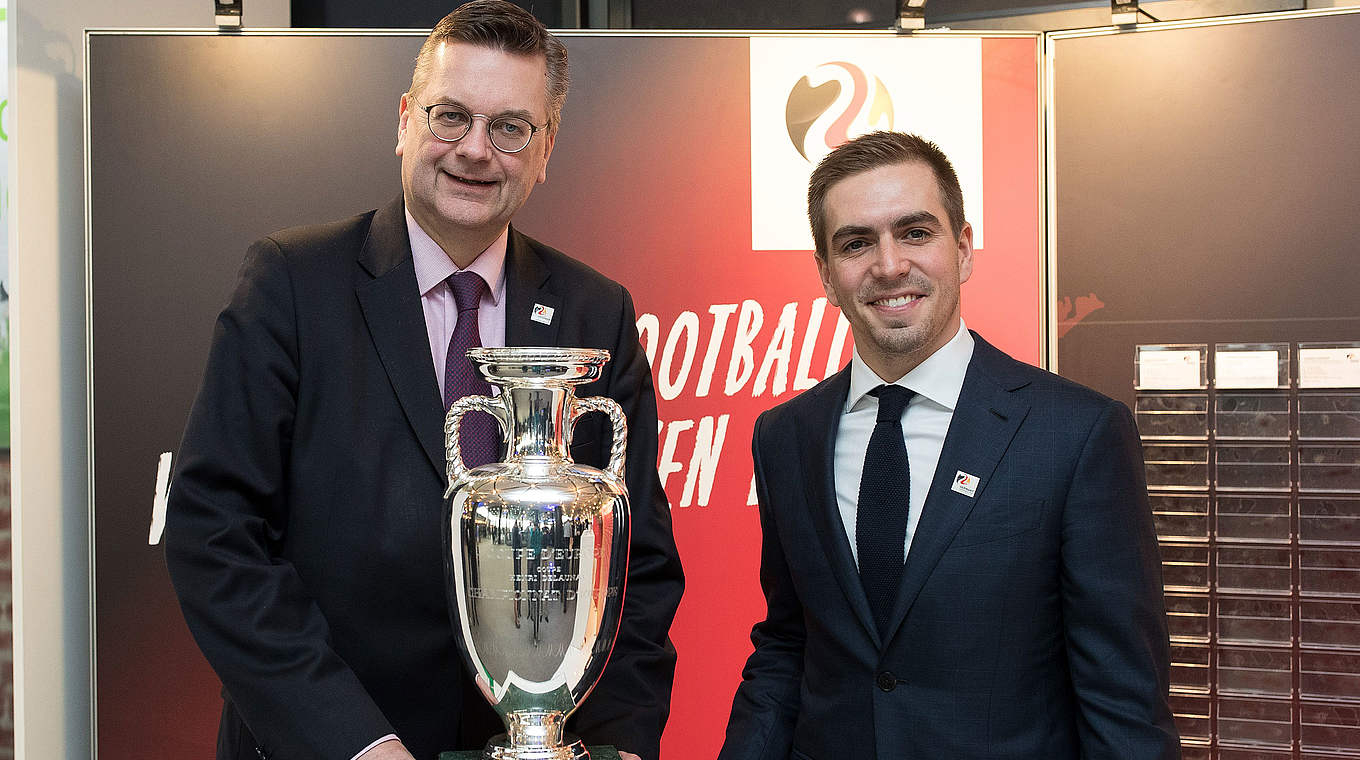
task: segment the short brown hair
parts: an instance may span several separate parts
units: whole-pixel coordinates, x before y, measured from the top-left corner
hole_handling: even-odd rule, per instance
[[[949,217],[949,224],[956,239],[960,235],[965,220],[962,193],[957,175],[950,161],[936,144],[916,135],[897,132],[878,131],[858,137],[839,146],[822,159],[811,175],[808,192],[808,213],[818,257],[825,258],[827,251],[825,209],[826,195],[834,184],[849,177],[884,166],[918,162],[931,168],[936,178],[942,203]]]
[[[548,105],[548,129],[555,130],[560,122],[561,111],[570,83],[567,51],[564,45],[531,13],[505,0],[473,0],[460,6],[438,23],[424,42],[415,60],[409,95],[416,96],[428,81],[435,51],[444,43],[467,43],[491,48],[512,54],[528,56],[543,55],[546,68],[546,90]]]

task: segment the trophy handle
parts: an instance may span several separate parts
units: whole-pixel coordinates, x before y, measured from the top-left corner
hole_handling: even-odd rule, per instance
[[[614,400],[602,395],[575,399],[572,415],[573,426],[580,417],[589,412],[603,412],[609,416],[613,426],[610,460],[606,469],[611,475],[620,480],[624,478],[625,455],[627,436],[627,420],[621,406]]]
[[[483,411],[495,418],[503,431],[506,426],[505,412],[502,405],[498,399],[490,396],[466,396],[455,401],[448,410],[444,427],[446,450],[446,470],[448,486],[443,498],[448,498],[455,486],[466,477],[468,470],[462,459],[459,429],[463,415],[472,411]]]

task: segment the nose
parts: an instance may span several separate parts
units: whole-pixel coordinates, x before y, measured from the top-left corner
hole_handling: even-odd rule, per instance
[[[454,144],[454,150],[461,156],[474,160],[486,160],[495,149],[490,141],[489,122],[486,117],[480,114],[472,116],[472,123],[467,133]],[[485,123],[477,123],[479,118]]]
[[[911,271],[912,263],[910,252],[907,247],[901,244],[890,236],[880,242],[876,249],[876,259],[873,264],[877,276],[883,279],[893,279],[907,275]]]

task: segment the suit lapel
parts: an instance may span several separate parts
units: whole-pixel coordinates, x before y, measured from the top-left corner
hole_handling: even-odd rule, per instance
[[[834,575],[856,616],[876,645],[881,645],[876,624],[862,585],[839,509],[834,487],[834,445],[849,388],[849,369],[843,369],[828,382],[809,392],[816,395],[808,399],[807,412],[797,418],[800,462],[813,526],[822,544]]]
[[[506,345],[511,346],[555,346],[562,317],[558,312],[563,300],[547,288],[549,273],[529,239],[517,231],[511,226],[507,247],[506,262]],[[538,318],[533,318],[537,310]]]
[[[441,478],[445,476],[442,405],[431,360],[429,342],[407,231],[403,202],[399,199],[376,211],[358,261],[373,279],[361,282],[356,287],[356,293],[375,347],[404,414],[431,463]]]
[[[1015,362],[986,343],[974,333],[975,348],[924,507],[911,544],[889,629],[890,640],[919,594],[922,587],[973,507],[983,496],[995,469],[1029,410],[1029,404],[1012,392],[1028,382],[1022,378],[1010,379],[1007,364]],[[960,471],[976,476],[978,484],[972,497],[952,490],[955,474]]]

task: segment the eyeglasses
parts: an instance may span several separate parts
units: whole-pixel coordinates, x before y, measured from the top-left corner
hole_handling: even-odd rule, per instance
[[[467,135],[471,128],[474,119],[479,117],[486,120],[488,136],[493,146],[504,153],[517,153],[526,148],[536,132],[547,126],[536,126],[526,119],[514,116],[501,116],[493,118],[483,114],[471,113],[462,107],[450,104],[436,104],[431,106],[419,106],[427,115],[427,124],[434,137],[445,142],[457,142]]]

